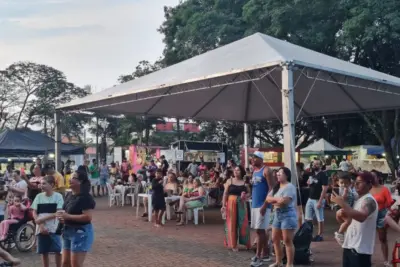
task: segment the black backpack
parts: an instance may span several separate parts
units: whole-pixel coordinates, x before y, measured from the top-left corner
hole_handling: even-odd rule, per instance
[[[293,241],[294,247],[295,249],[294,264],[311,264],[311,252],[310,247],[312,240],[313,229],[313,225],[312,222],[305,222],[298,230],[295,235]],[[283,250],[284,254],[283,262],[286,263],[286,253],[285,249]]]

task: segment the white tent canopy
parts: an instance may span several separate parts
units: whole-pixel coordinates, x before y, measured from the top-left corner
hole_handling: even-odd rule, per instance
[[[400,107],[400,79],[398,78],[312,51],[272,37],[257,33],[238,41],[137,79],[73,101],[58,108],[58,111],[96,111],[113,114],[137,114],[158,116],[212,120],[225,120],[246,122],[276,119],[282,122],[284,133],[284,161],[289,168],[295,170],[295,159],[294,126],[296,119],[302,116],[311,116],[388,109]]]
[[[322,138],[317,141],[302,149],[301,148],[301,153],[311,155],[309,154],[321,155],[325,155],[325,154],[329,155],[336,154],[340,155],[347,154],[351,154],[351,151],[339,148],[333,145],[324,139]]]
[[[140,78],[73,101],[60,107],[64,110],[84,110],[101,111],[106,113],[143,114],[176,117],[241,121],[252,121],[276,119],[281,116],[282,105],[281,100],[281,63],[292,63],[295,67],[293,71],[295,111],[297,114],[304,103],[301,116],[311,116],[393,108],[398,107],[400,98],[400,79],[347,62],[265,35],[258,33],[248,37]]]

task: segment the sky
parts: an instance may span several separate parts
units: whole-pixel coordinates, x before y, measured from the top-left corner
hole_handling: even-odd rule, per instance
[[[95,92],[116,85],[119,75],[132,73],[139,61],[144,60],[155,61],[161,56],[163,48],[162,35],[156,31],[164,20],[163,6],[176,6],[180,0],[0,0],[0,70],[17,61],[30,61],[51,66],[64,72],[67,76],[68,80],[80,86],[91,85]]]

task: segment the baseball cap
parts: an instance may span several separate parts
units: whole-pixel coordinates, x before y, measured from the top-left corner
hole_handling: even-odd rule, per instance
[[[252,157],[256,157],[262,159],[264,159],[264,153],[260,151],[256,151],[253,153],[249,155]]]

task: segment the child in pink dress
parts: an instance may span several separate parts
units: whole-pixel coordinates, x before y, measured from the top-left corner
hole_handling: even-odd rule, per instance
[[[14,196],[13,201],[13,203],[10,203],[8,207],[9,219],[3,220],[0,224],[0,240],[5,240],[7,237],[8,232],[10,225],[18,223],[18,222],[24,218],[25,212],[27,208],[26,206],[21,203],[22,199],[21,200],[21,196]]]

